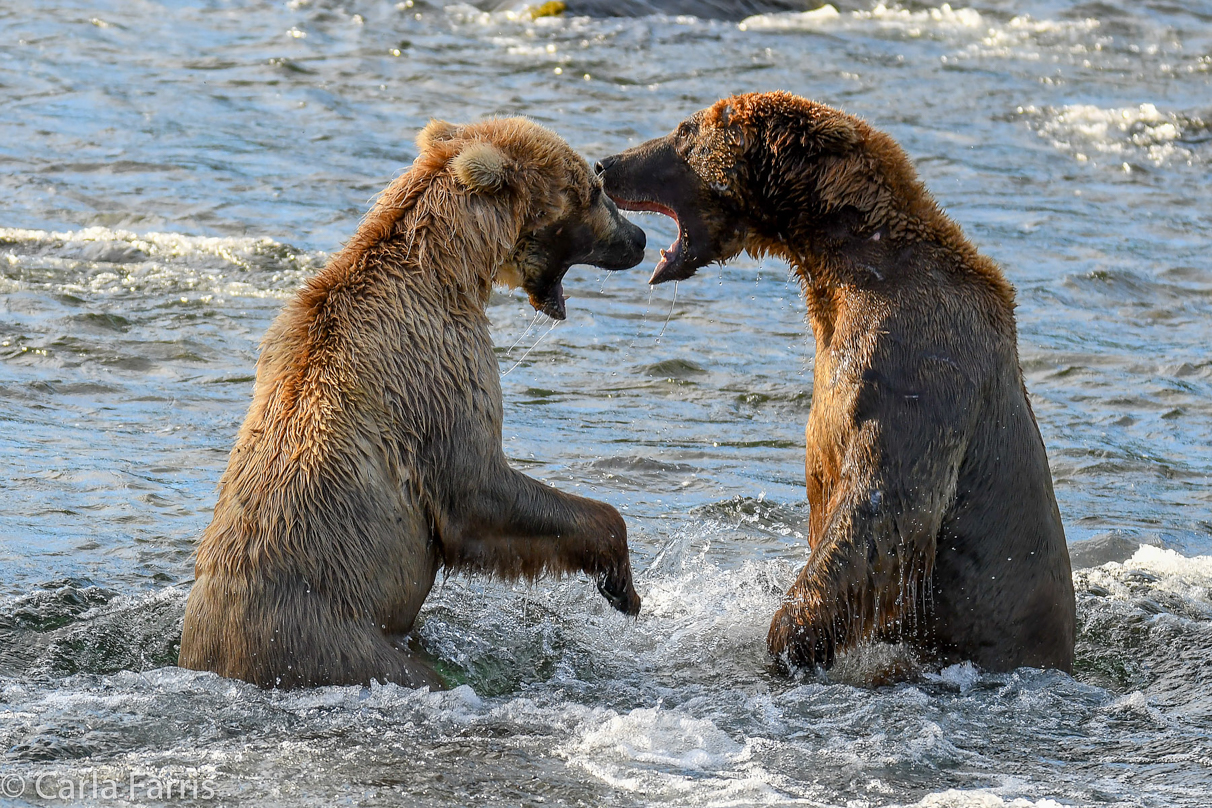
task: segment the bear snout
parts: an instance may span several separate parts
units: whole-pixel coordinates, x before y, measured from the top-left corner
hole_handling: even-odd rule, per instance
[[[607,270],[618,270],[629,269],[643,261],[647,238],[643,229],[624,217],[612,200],[604,196],[604,201],[609,213],[609,233],[602,238],[586,262]]]
[[[628,268],[634,266],[643,260],[646,243],[646,234],[641,227],[625,219],[621,219],[623,237],[626,241],[625,247],[626,255],[624,260]]]

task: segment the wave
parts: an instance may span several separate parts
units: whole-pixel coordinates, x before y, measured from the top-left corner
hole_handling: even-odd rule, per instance
[[[766,670],[764,628],[799,560],[785,559],[721,564],[716,549],[736,527],[699,525],[669,538],[667,552],[638,574],[646,609],[636,622],[611,613],[584,578],[511,586],[455,576],[437,587],[424,611],[419,643],[454,672],[455,688],[442,694],[380,685],[279,692],[172,667],[165,658],[179,632],[185,592],[178,587],[125,597],[82,581],[63,581],[0,604],[0,624],[20,648],[57,647],[0,674],[0,739],[15,770],[32,775],[47,769],[77,778],[182,764],[215,772],[220,794],[240,792],[257,804],[272,804],[288,790],[294,805],[322,804],[338,781],[308,779],[307,771],[334,771],[357,757],[360,778],[384,777],[390,783],[431,783],[415,804],[459,803],[483,766],[511,766],[516,783],[542,765],[541,782],[554,798],[600,787],[602,800],[671,805],[863,804],[920,808],[1054,808],[1083,794],[1085,771],[1057,772],[1041,748],[1080,748],[1104,763],[1142,756],[1137,744],[1121,750],[1104,728],[1146,739],[1149,758],[1199,768],[1187,712],[1199,718],[1212,621],[1212,556],[1187,557],[1157,547],[1141,546],[1127,560],[1077,572],[1081,633],[1077,679],[1046,670],[991,674],[961,664],[896,687],[852,687],[833,675],[788,681]],[[1166,792],[1172,804],[1194,805],[1199,775]],[[91,638],[101,626],[108,642],[129,646],[100,656]],[[745,517],[752,508],[739,501],[722,509]],[[437,754],[445,780],[427,777]],[[1108,780],[1108,794],[1123,796],[1123,788]],[[991,772],[1016,772],[998,784]]]
[[[1061,48],[1071,52],[1099,51],[1110,39],[1096,35],[1101,23],[1096,19],[1060,20],[1036,19],[1024,14],[1003,20],[968,7],[955,8],[945,3],[935,8],[915,9],[880,2],[870,9],[841,12],[835,6],[827,4],[813,10],[797,13],[780,13],[756,15],[742,21],[739,26],[744,31],[829,33],[845,32],[866,33],[897,39],[929,39],[966,45],[960,56],[1031,56],[1027,46]]]
[[[99,674],[148,670],[176,662],[186,592],[174,586],[145,595],[120,595],[83,579],[67,579],[47,584],[27,595],[16,597],[0,605],[0,676],[66,676],[80,672]]]
[[[512,585],[458,576],[440,581],[425,606],[419,639],[428,652],[458,669],[456,677],[492,692],[505,682],[495,679],[506,654],[525,680],[540,681],[562,666],[568,675],[578,675],[578,665],[590,665],[589,678],[629,678],[628,671],[671,665],[683,675],[692,670],[711,678],[721,669],[763,668],[765,624],[807,556],[803,507],[737,497],[693,511],[688,527],[674,531],[636,574],[646,602],[638,625],[618,618],[582,577]],[[187,591],[175,585],[143,594],[120,594],[82,578],[48,582],[25,594],[0,601],[0,633],[5,639],[0,675],[17,676],[151,670],[173,660]],[[1175,615],[1199,625],[1212,623],[1212,555],[1191,556],[1116,534],[1114,544],[1101,539],[1072,544],[1075,587],[1086,596],[1083,607],[1091,617],[1128,608],[1145,615]],[[742,540],[755,548],[752,559],[727,563],[719,551]],[[758,547],[768,544],[782,548],[764,556]]]
[[[1212,153],[1212,118],[1207,112],[1161,111],[1153,103],[1142,103],[1136,106],[1105,108],[1087,104],[1037,107],[1033,106],[1019,107],[1017,111],[1040,137],[1049,141],[1055,148],[1073,155],[1078,162],[1105,162],[1120,167],[1135,162],[1157,165],[1203,164]]]
[[[1063,804],[1051,799],[1044,799],[1036,801],[1020,798],[1012,798],[1008,800],[989,790],[966,790],[951,789],[928,795],[908,808],[1064,808]]]
[[[140,233],[102,227],[65,231],[0,228],[0,291],[10,292],[30,288],[47,288],[63,293],[120,294],[133,292],[141,294],[178,293],[203,300],[208,296],[285,298],[324,262],[324,253],[308,252],[265,238],[207,237],[158,232]]]
[[[985,18],[976,10],[969,8],[954,9],[947,3],[939,7],[912,11],[896,5],[879,3],[871,9],[848,11],[845,15],[829,3],[812,10],[795,13],[756,15],[745,19],[740,25],[742,30],[767,30],[812,31],[851,29],[873,23],[876,27],[899,32],[911,38],[918,38],[940,32],[981,28],[986,25]]]
[[[554,0],[499,0],[495,2],[479,2],[474,5],[482,11],[505,15],[513,19],[532,19],[563,14],[571,16],[604,17],[637,17],[657,15],[670,16],[692,16],[704,19],[739,20],[756,14],[797,10],[803,7],[801,0]]]

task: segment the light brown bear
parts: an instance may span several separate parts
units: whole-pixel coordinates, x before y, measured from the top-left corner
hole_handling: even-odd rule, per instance
[[[485,308],[494,281],[521,285],[536,308],[563,319],[562,276],[575,262],[622,270],[639,262],[645,242],[643,231],[622,218],[585,162],[553,133],[525,119],[511,118],[458,126],[434,120],[418,136],[419,155],[409,170],[387,187],[346,247],[286,306],[264,337],[252,403],[221,481],[214,519],[202,537],[185,617],[179,664],[273,688],[390,681],[407,686],[440,686],[440,681],[403,643],[441,567],[512,578],[581,571],[596,577],[601,594],[618,610],[634,616],[641,606],[632,582],[624,521],[612,506],[555,490],[510,468],[502,451],[502,394]]]
[[[767,640],[771,654],[795,665],[829,667],[837,654],[869,639],[906,640],[937,664],[970,660],[991,671],[1030,666],[1072,669],[1075,633],[1075,602],[1068,553],[1044,447],[1027,397],[1018,358],[1013,290],[995,263],[978,252],[923,188],[903,151],[891,138],[849,115],[788,93],[731,96],[688,118],[672,133],[600,162],[606,189],[623,209],[658,211],[677,219],[680,234],[656,268],[651,283],[689,278],[700,267],[745,252],[787,259],[801,281],[816,344],[813,399],[806,435],[811,557],[773,619]]]

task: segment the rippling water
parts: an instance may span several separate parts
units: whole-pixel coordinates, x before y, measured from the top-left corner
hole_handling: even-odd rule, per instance
[[[17,777],[29,791],[0,793],[0,804],[39,802],[32,787],[145,777],[212,784],[213,796],[135,794],[135,803],[266,805],[528,805],[1207,806],[1212,788],[1212,213],[1212,3],[985,2],[969,7],[856,4],[728,21],[690,17],[548,18],[413,1],[0,3],[0,449],[7,462],[0,492],[0,777]],[[457,576],[440,582],[422,614],[418,641],[460,687],[439,695],[383,686],[276,693],[172,667],[192,571],[191,552],[214,504],[215,486],[249,399],[258,340],[284,299],[350,235],[372,196],[413,158],[412,134],[432,115],[457,121],[520,112],[553,126],[591,160],[666,131],[688,113],[732,91],[784,88],[860,114],[902,142],[936,196],[1018,287],[1022,358],[1075,558],[1080,630],[1076,676],[1030,670],[991,676],[962,665],[895,688],[861,689],[845,664],[826,678],[782,679],[768,670],[763,634],[775,604],[806,557],[802,446],[813,378],[803,307],[783,265],[742,260],[675,287],[646,288],[647,268],[611,275],[581,268],[570,273],[568,322],[538,320],[521,297],[494,296],[491,307],[506,399],[506,453],[533,476],[616,503],[628,518],[644,613],[634,622],[613,613],[584,578],[516,587]],[[654,248],[674,236],[666,221],[645,216]]]

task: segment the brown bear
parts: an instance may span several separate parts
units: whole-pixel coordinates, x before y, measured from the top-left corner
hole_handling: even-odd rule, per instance
[[[979,254],[923,187],[903,151],[889,136],[840,111],[781,91],[728,97],[686,119],[674,132],[598,163],[607,191],[623,209],[660,212],[676,219],[680,232],[652,275],[651,283],[689,278],[701,266],[745,253],[785,258],[800,279],[816,344],[813,398],[807,429],[806,483],[810,510],[810,559],[773,618],[767,644],[777,660],[797,666],[831,666],[837,654],[867,640],[905,640],[936,665],[968,660],[995,672],[1027,665],[1072,670],[1075,634],[1075,602],[1068,553],[1044,447],[1024,386],[1018,355],[1013,290],[993,261]]]
[[[525,119],[509,118],[458,126],[434,120],[418,136],[419,154],[410,169],[386,188],[353,237],[283,310],[264,337],[252,402],[223,476],[214,516],[197,549],[196,580],[187,603],[179,664],[273,688],[390,681],[407,686],[441,686],[436,674],[406,649],[405,640],[441,566],[509,578],[582,571],[596,577],[600,591],[615,608],[633,616],[641,606],[631,576],[624,521],[608,504],[560,492],[511,469],[502,450],[502,393],[485,307],[494,281],[521,285],[536,308],[563,319],[562,277],[573,263],[623,270],[643,259],[644,232],[621,216],[586,163],[557,135]]]

